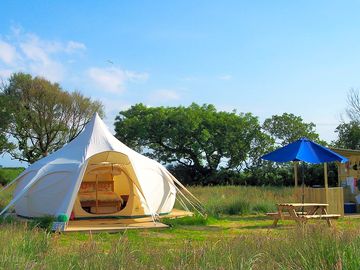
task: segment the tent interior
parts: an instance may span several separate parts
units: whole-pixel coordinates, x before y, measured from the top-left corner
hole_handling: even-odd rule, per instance
[[[92,156],[89,160],[79,188],[72,213],[74,218],[84,217],[105,216],[129,216],[143,214],[144,210],[141,206],[141,191],[133,168],[127,156],[121,153],[112,151],[107,151]]]

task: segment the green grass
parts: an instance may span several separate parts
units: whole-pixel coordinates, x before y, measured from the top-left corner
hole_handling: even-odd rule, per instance
[[[22,167],[4,167],[0,168],[0,185],[2,185],[4,186],[17,177],[20,173],[24,171],[24,168]]]
[[[360,247],[360,220],[355,220],[350,221],[356,228],[339,229],[348,224],[349,220],[341,220],[337,229],[330,229],[323,223],[312,223],[302,229],[289,222],[283,224],[277,229],[269,229],[270,221],[256,214],[255,216],[237,216],[230,219],[224,218],[218,221],[214,221],[209,224],[180,224],[167,230],[153,230],[131,231],[114,234],[105,233],[95,234],[78,233],[66,234],[52,234],[38,228],[34,228],[18,222],[8,222],[0,224],[0,269],[7,269],[106,269],[261,269],[335,269],[335,265],[341,264],[344,269],[359,269],[360,261],[358,254]]]
[[[176,227],[180,225],[208,225],[215,219],[199,215],[195,215],[191,217],[176,218],[174,219],[165,218],[167,219],[162,219],[161,222],[168,225],[172,227]]]
[[[47,217],[23,224],[12,218],[0,218],[0,269],[186,269],[295,269],[360,269],[360,219],[343,218],[338,221],[335,228],[328,228],[325,222],[312,221],[305,228],[301,228],[290,221],[284,221],[275,229],[269,228],[272,223],[263,213],[274,210],[275,203],[295,200],[292,188],[252,187],[228,186],[224,187],[191,187],[190,191],[198,197],[208,212],[207,217],[198,216],[176,219],[164,219],[163,222],[170,225],[170,229],[126,231],[114,234],[104,233],[95,234],[85,233],[60,234],[47,232],[53,218]],[[11,191],[0,201],[0,207],[10,199]]]
[[[214,187],[192,187],[188,189],[201,201],[205,208],[208,215],[216,217],[220,217],[223,215],[240,215],[271,212],[275,210],[275,204],[281,202],[287,202],[295,200],[293,189],[286,187],[282,188],[266,187],[255,187],[233,186],[218,186]]]

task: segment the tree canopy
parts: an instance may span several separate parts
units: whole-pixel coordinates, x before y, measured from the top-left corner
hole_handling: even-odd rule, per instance
[[[121,112],[116,118],[115,125],[116,137],[131,147],[166,164],[173,163],[181,164],[204,177],[220,169],[238,169],[242,166],[246,166],[245,162],[249,159],[250,151],[254,157],[264,150],[262,143],[265,135],[261,132],[261,128],[257,118],[250,113],[242,113],[217,111],[213,105],[198,105],[194,103],[187,107],[147,107],[142,104],[136,104],[129,109]]]
[[[16,147],[13,143],[9,142],[9,137],[7,132],[10,124],[10,112],[8,107],[7,106],[8,102],[6,98],[0,98],[0,154],[11,151]]]
[[[360,150],[360,123],[355,121],[351,121],[348,123],[342,123],[336,128],[335,132],[337,133],[338,137],[336,141],[334,143],[335,146],[340,148],[351,149]]]
[[[290,113],[284,113],[281,115],[273,115],[272,117],[265,120],[262,127],[266,134],[270,135],[275,141],[279,145],[283,146],[296,140],[302,137],[306,137],[311,140],[325,144],[325,142],[321,142],[318,135],[315,130],[316,125],[311,122],[306,124],[301,117]]]
[[[69,92],[61,88],[59,84],[51,82],[41,77],[33,77],[29,74],[21,73],[14,73],[3,87],[0,96],[1,109],[7,112],[8,125],[6,128],[7,133],[16,141],[16,151],[13,147],[9,153],[16,159],[32,163],[39,159],[60,148],[79,134],[95,112],[103,116],[103,105],[98,101],[94,101],[78,92]]]

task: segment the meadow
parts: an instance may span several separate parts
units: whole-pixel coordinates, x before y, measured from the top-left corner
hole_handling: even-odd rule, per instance
[[[358,252],[360,248],[360,219],[343,218],[339,220],[334,228],[328,228],[324,222],[311,223],[301,228],[291,222],[282,222],[278,228],[274,229],[269,226],[273,223],[263,213],[274,210],[274,203],[284,201],[293,201],[294,190],[290,188],[224,186],[215,187],[190,187],[190,191],[202,201],[207,211],[207,218],[199,216],[173,220],[162,220],[172,226],[168,229],[131,230],[113,234],[105,233],[94,234],[84,233],[51,233],[35,222],[24,224],[12,219],[2,219],[0,225],[0,269],[7,269],[207,269],[359,269],[360,259]],[[2,207],[10,197],[1,201]]]

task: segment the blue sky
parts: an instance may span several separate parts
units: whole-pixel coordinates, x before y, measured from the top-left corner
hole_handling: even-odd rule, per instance
[[[304,120],[314,122],[321,137],[328,141],[337,137],[334,131],[346,109],[346,96],[349,88],[360,88],[360,20],[358,14],[360,2],[356,1],[107,1],[45,1],[6,1],[1,2],[0,31],[0,77],[5,80],[11,72],[22,71],[43,76],[62,85],[65,89],[72,90],[76,89],[89,96],[102,101],[106,107],[106,121],[111,129],[116,113],[140,101],[150,106],[165,105],[187,105],[193,102],[214,104],[221,110],[236,110],[240,112],[253,112],[261,121],[272,115],[287,112],[302,116]],[[18,165],[5,156],[0,161],[1,165]]]

